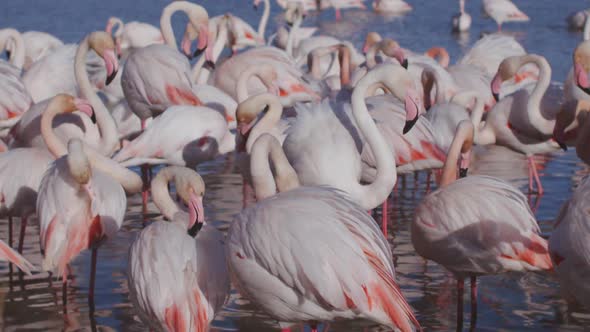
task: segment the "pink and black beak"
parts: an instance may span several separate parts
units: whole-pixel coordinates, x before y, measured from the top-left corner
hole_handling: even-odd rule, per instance
[[[500,91],[502,83],[502,80],[498,73],[496,75],[491,82],[491,86],[492,94],[496,102],[500,101],[499,100]]]
[[[566,143],[565,142],[563,130],[561,129],[556,125],[554,128],[552,139],[556,142],[563,151],[567,151],[568,148]]]
[[[405,68],[406,69],[408,69],[409,63],[407,58],[402,48],[400,47],[398,47],[394,52],[394,58],[397,59],[401,66]]]
[[[115,78],[117,74],[119,65],[118,62],[118,58],[114,50],[108,49],[110,50],[105,50],[103,54],[103,59],[105,63],[106,70],[107,72],[106,85],[109,85]]]
[[[459,177],[462,178],[466,177],[468,172],[470,161],[470,152],[461,153],[461,155],[459,169]]]
[[[584,67],[580,64],[576,63],[574,66],[576,85],[587,94],[590,94],[590,82],[588,77],[588,73],[584,70]]]
[[[5,52],[7,60],[8,58],[9,60],[11,56],[11,52],[10,50],[6,50]]]
[[[88,101],[83,99],[75,98],[74,100],[74,104],[77,110],[89,116],[92,122],[96,124],[96,119],[94,111],[92,106]]]
[[[418,100],[416,91],[412,89],[408,89],[406,94],[405,101],[406,121],[403,130],[403,135],[409,132],[417,122],[419,115],[419,106],[415,100]]]
[[[192,191],[190,195],[189,206],[189,223],[187,232],[190,236],[195,237],[201,228],[205,221],[204,209],[203,204],[203,197],[197,195]]]

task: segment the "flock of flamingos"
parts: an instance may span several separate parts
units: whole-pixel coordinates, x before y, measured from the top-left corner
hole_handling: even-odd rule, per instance
[[[20,238],[17,251],[0,241],[0,256],[26,272],[45,270],[62,279],[66,295],[70,262],[85,250],[93,250],[89,300],[93,299],[97,248],[120,229],[127,206],[126,195],[142,192],[144,208],[150,197],[166,219],[146,226],[130,248],[128,273],[131,296],[141,320],[154,331],[205,331],[228,297],[231,282],[252,304],[279,322],[283,332],[298,324],[307,324],[316,332],[318,324],[341,319],[365,319],[402,332],[422,329],[396,281],[391,249],[386,239],[387,198],[395,187],[397,174],[431,169],[439,186],[418,204],[410,235],[416,254],[441,264],[457,277],[457,329],[462,328],[464,279],[470,278],[472,320],[477,301],[476,277],[510,271],[555,270],[564,292],[590,307],[590,180],[583,181],[562,209],[549,240],[543,237],[523,192],[495,177],[468,175],[472,145],[498,144],[528,156],[529,191],[544,194],[533,155],[574,146],[579,157],[590,164],[588,109],[590,98],[590,42],[584,40],[573,52],[572,71],[564,84],[564,104],[548,97],[552,68],[542,55],[528,54],[514,38],[498,33],[484,36],[453,66],[445,50],[436,47],[423,54],[404,49],[394,40],[370,32],[361,51],[345,40],[315,34],[315,28],[301,27],[306,12],[331,7],[336,9],[364,7],[363,0],[280,1],[287,24],[268,39],[265,35],[271,0],[253,0],[265,9],[257,30],[235,15],[209,16],[204,7],[185,1],[172,2],[163,9],[159,29],[149,24],[110,18],[105,31],[90,32],[79,44],[66,44],[46,33],[0,29],[0,49],[8,52],[8,61],[0,60],[0,121],[2,152],[0,156],[0,200],[2,216],[20,219]],[[193,167],[227,153],[235,153],[244,177],[244,189],[258,200],[238,213],[226,235],[207,224],[204,212],[205,184]],[[43,256],[42,267],[35,267],[21,255],[26,224],[33,216],[40,224],[39,241]],[[485,11],[499,24],[530,19],[508,0],[483,0]],[[190,18],[179,48],[172,29],[171,16],[180,10]],[[403,0],[374,2],[375,11],[411,11]],[[460,0],[460,13],[451,20],[454,30],[468,30],[472,20]],[[369,213],[383,204],[381,226]],[[167,165],[152,177],[153,165]],[[141,176],[127,167],[141,166]],[[232,55],[220,61],[226,47]],[[199,56],[192,68],[188,59]]]

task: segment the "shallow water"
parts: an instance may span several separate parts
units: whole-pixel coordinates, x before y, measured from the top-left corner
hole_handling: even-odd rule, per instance
[[[73,277],[68,288],[68,314],[64,316],[61,304],[61,282],[50,282],[45,272],[26,278],[16,272],[10,273],[8,265],[0,265],[0,308],[3,330],[73,330],[97,328],[101,330],[142,331],[147,329],[139,321],[129,300],[126,274],[127,254],[129,246],[143,226],[139,194],[129,198],[129,209],[123,226],[117,237],[104,244],[99,251],[96,290],[96,313],[90,318],[87,301],[90,254],[86,251],[71,264]],[[556,277],[549,272],[481,277],[479,284],[478,330],[579,331],[590,329],[590,313],[578,307],[569,306],[561,299]],[[410,241],[409,230],[414,208],[427,191],[426,172],[399,178],[397,192],[391,196],[389,227],[390,240],[394,252],[398,282],[425,330],[445,331],[455,329],[455,282],[448,272],[432,262],[427,263],[415,254]],[[359,46],[366,31],[375,30],[398,40],[402,46],[422,52],[435,44],[447,47],[454,61],[479,37],[480,33],[495,30],[495,23],[480,16],[480,2],[468,1],[467,9],[475,20],[470,35],[460,36],[450,34],[450,16],[458,10],[454,1],[416,1],[411,2],[415,10],[403,18],[388,18],[377,16],[370,12],[354,11],[344,12],[344,21],[335,23],[331,11],[309,16],[304,25],[319,25],[321,32],[352,40]],[[39,30],[51,32],[67,42],[77,42],[87,32],[103,28],[109,15],[116,14],[125,20],[133,19],[157,24],[160,11],[167,1],[146,0],[128,1],[103,0],[99,2],[62,0],[42,1],[3,0],[0,4],[0,26],[11,26],[21,30]],[[581,38],[581,34],[567,31],[565,17],[571,12],[584,8],[584,2],[521,0],[516,3],[533,19],[529,24],[505,24],[504,31],[515,35],[528,51],[546,56],[553,68],[553,80],[562,81],[571,65],[571,52]],[[530,200],[544,233],[548,234],[560,207],[588,170],[572,150],[540,157],[542,180],[547,192],[543,197],[532,196]],[[209,221],[225,230],[242,205],[242,181],[232,157],[228,156],[198,167],[207,185],[205,208]],[[489,174],[503,178],[526,191],[527,173],[524,157],[501,147],[478,149],[470,174]],[[279,327],[232,292],[231,300],[213,324],[216,329],[232,331],[276,331]],[[201,2],[213,16],[231,10],[253,23],[261,12],[254,12],[248,0],[207,0]],[[32,221],[25,238],[25,256],[39,267],[41,259],[38,242],[38,227]],[[330,331],[362,331],[366,325],[362,322],[333,324]],[[3,219],[0,223],[0,239],[9,239],[7,221]],[[160,219],[155,206],[149,205],[148,222]],[[278,8],[274,8],[269,31],[275,31],[275,22],[279,21]],[[19,222],[14,221],[14,242],[17,241]],[[184,18],[179,17],[175,27],[184,26]],[[380,220],[380,211],[375,211],[374,218]]]

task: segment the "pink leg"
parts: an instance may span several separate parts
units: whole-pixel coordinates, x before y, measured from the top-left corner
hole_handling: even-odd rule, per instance
[[[529,193],[532,193],[533,191],[533,182],[532,184],[533,178],[532,167],[530,159],[530,157],[527,157],[528,166],[529,188]]]
[[[335,13],[336,21],[340,21],[342,17],[341,18],[341,14],[340,9],[335,9]]]
[[[457,280],[457,326],[456,330],[458,331],[462,331],[463,327],[463,304],[464,284],[464,280],[465,279],[461,278]]]
[[[388,196],[382,204],[382,230],[383,234],[387,239],[388,235],[387,225],[388,221]]]
[[[538,192],[539,195],[543,195],[544,192],[542,184],[537,170],[536,163],[534,159],[535,158],[531,156],[531,162],[533,174],[536,184]]]
[[[475,329],[477,318],[477,280],[475,276],[472,276],[471,279],[470,283],[471,289],[471,318],[470,329],[473,330]]]
[[[18,251],[21,255],[22,254],[24,241],[26,229],[27,221],[27,217],[22,217],[21,220],[21,226],[19,238]]]
[[[318,332],[317,327],[317,325],[316,324],[312,324],[311,326],[310,324],[311,330],[311,332]]]
[[[328,332],[330,327],[330,323],[325,323],[323,328],[322,331],[323,332]]]
[[[501,32],[502,31],[501,24],[498,24],[498,32]]]
[[[62,276],[62,301],[64,309],[64,314],[67,314],[67,273],[65,270]]]
[[[291,332],[291,329],[289,328],[285,328],[280,330],[282,331],[280,332]]]

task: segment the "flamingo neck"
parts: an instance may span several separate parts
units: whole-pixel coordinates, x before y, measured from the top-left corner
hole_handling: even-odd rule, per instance
[[[250,162],[251,164],[251,172],[253,184],[257,200],[261,200],[276,194],[278,189],[279,192],[287,191],[300,186],[299,180],[295,171],[289,163],[283,150],[276,138],[269,134],[264,134],[257,139],[252,150]],[[273,164],[276,174],[274,178],[271,170],[270,161]]]
[[[192,23],[191,15],[189,15],[189,11],[192,6],[201,7],[195,4],[192,4],[186,1],[174,1],[165,7],[162,13],[160,20],[160,26],[165,43],[176,50],[178,49],[177,43],[171,23],[171,19],[173,14],[179,11],[183,11],[188,16]]]
[[[302,19],[299,15],[295,20],[295,21],[289,32],[286,48],[286,53],[292,57],[294,56],[293,52],[294,44],[293,46],[295,37],[298,32],[299,28],[302,23]]]
[[[251,130],[251,132],[246,143],[246,151],[249,152],[252,150],[253,146],[257,139],[259,137],[266,133],[267,133],[277,125],[281,118],[283,110],[283,108],[278,98],[273,95],[271,99],[270,96],[267,98],[263,96],[261,102],[268,105],[268,111]]]
[[[585,21],[583,32],[583,40],[585,41],[590,40],[590,18],[587,14]]]
[[[484,99],[478,94],[474,91],[471,90],[467,91],[462,91],[456,94],[451,98],[451,102],[458,104],[467,109],[474,99],[475,103],[470,113],[470,120],[473,125],[475,130],[475,134],[474,141],[478,144],[483,144],[478,142],[479,136],[479,129],[482,122],[483,115],[485,111],[485,106]]]
[[[465,0],[459,0],[460,13],[463,14],[465,14],[465,10],[464,6],[465,4]]]
[[[221,24],[221,26],[217,32],[214,38],[215,41],[213,45],[212,59],[210,60],[214,63],[216,63],[224,49],[227,42],[229,33],[226,24]],[[211,70],[202,67],[206,60],[206,56],[201,56],[197,62],[194,66],[192,72],[193,77],[193,81],[199,84],[206,84],[211,74]]]
[[[527,104],[527,112],[532,125],[538,130],[543,133],[551,134],[555,125],[555,119],[551,119],[549,120],[543,117],[541,110],[541,101],[550,84],[551,74],[551,68],[547,61],[543,57],[532,54],[523,56],[523,61],[520,66],[530,63],[534,63],[539,69],[539,79],[529,97]]]
[[[111,20],[113,21],[112,28],[117,27],[113,35],[117,38],[121,37],[123,33],[124,25],[123,21],[120,18],[116,17],[112,17]]]
[[[82,97],[88,100],[92,105],[100,133],[100,152],[109,156],[119,147],[118,132],[116,124],[112,116],[98,95],[90,82],[88,74],[86,70],[86,57],[89,50],[89,45],[87,36],[79,45],[75,55],[74,72]]]
[[[57,136],[54,132],[53,127],[53,121],[55,117],[59,114],[64,113],[63,109],[58,101],[58,98],[54,98],[50,100],[46,108],[41,117],[41,133],[44,140],[49,151],[56,159],[68,153],[67,147],[65,145]]]
[[[588,111],[581,111],[578,116],[579,128],[577,132],[576,145],[576,153],[578,157],[586,163],[590,163],[590,147],[589,149],[588,144],[590,137],[590,115]]]
[[[264,9],[263,14],[260,21],[259,22],[258,30],[258,34],[260,38],[265,39],[265,34],[266,28],[270,14],[271,7],[270,2],[270,0],[264,0]]]
[[[252,67],[247,69],[243,71],[240,75],[236,84],[236,91],[237,99],[238,103],[245,101],[249,96],[248,88],[248,84],[251,78],[256,77],[261,80],[264,85],[268,88],[271,86],[272,82],[267,82],[265,78],[263,77],[261,72],[261,68],[257,66]]]
[[[465,143],[473,136],[473,128],[471,125],[467,126],[460,123],[457,127],[456,132],[450,147],[448,151],[446,159],[444,164],[441,178],[439,183],[439,187],[443,187],[453,182],[457,179],[457,166],[461,152],[464,147]]]
[[[163,168],[158,174],[151,182],[151,191],[154,203],[158,208],[161,212],[164,217],[169,220],[173,220],[175,214],[180,211],[179,207],[173,200],[170,195],[168,188],[168,183],[174,179],[175,175],[172,168]]]
[[[382,82],[397,97],[402,97],[401,100],[405,100],[405,88],[401,89],[398,85],[397,77],[393,76],[391,71],[384,69],[393,68],[397,69],[393,64],[370,72],[358,83],[351,96],[352,112],[360,132],[364,136],[376,159],[376,166],[377,170],[375,179],[370,185],[363,185],[356,183],[358,186],[359,202],[364,209],[372,209],[379,205],[387,198],[394,186],[397,180],[395,161],[388,146],[369,113],[365,101],[365,97],[368,91],[375,83]]]
[[[2,29],[0,32],[0,50],[6,48],[8,42],[12,41],[11,55],[9,59],[9,63],[19,69],[22,69],[25,61],[25,46],[24,41],[20,32],[15,29]]]
[[[436,70],[429,67],[423,69],[422,75],[422,79],[424,98],[424,106],[428,105],[429,107],[433,105],[431,98],[432,93],[432,89],[435,88],[435,103],[442,103],[446,100],[442,91],[442,87],[440,83],[442,80],[440,73]]]

